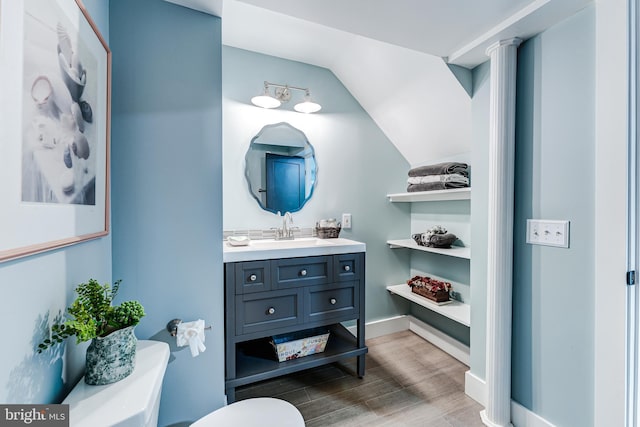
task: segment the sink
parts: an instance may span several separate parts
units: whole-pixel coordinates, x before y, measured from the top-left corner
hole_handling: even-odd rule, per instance
[[[250,242],[250,246],[267,249],[270,248],[276,249],[289,248],[298,248],[311,247],[321,245],[321,246],[334,245],[329,239],[309,238],[297,238],[299,239],[287,240],[275,240],[271,239],[259,240],[254,240]]]
[[[357,241],[342,238],[324,239],[309,237],[311,238],[299,238],[291,240],[275,240],[271,239],[259,240],[253,240],[246,246],[231,246],[227,242],[223,242],[223,262],[229,262],[248,261],[266,259],[272,259],[337,254],[359,252],[365,252],[365,244]]]

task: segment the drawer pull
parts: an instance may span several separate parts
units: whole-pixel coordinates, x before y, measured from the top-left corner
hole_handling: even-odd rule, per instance
[[[254,274],[252,274],[251,276],[250,274],[249,281],[253,282],[257,280],[257,276]]]
[[[302,276],[306,276],[307,275],[307,271],[308,270],[304,269],[300,271],[300,275]]]
[[[275,310],[276,311],[274,307],[270,307],[267,311],[267,314],[271,315],[275,314]]]
[[[335,298],[331,298],[330,300],[330,304],[333,305],[334,305],[338,302],[337,301]]]
[[[351,269],[352,268],[348,265],[345,265],[344,268],[345,271],[349,272]]]

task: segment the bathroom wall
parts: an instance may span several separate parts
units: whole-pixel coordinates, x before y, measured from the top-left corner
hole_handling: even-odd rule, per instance
[[[512,381],[512,398],[555,425],[572,426],[593,426],[593,412],[584,408],[594,408],[594,342],[596,285],[595,280],[595,147],[595,8],[591,6],[521,45],[518,56],[516,123],[513,326]],[[570,245],[568,249],[525,244],[527,218],[570,220]]]
[[[471,372],[479,378],[485,378],[486,358],[486,290],[487,268],[488,216],[488,174],[489,152],[489,84],[490,62],[488,61],[473,69],[472,77],[473,81],[472,110],[473,147],[472,154],[473,175],[471,209],[473,213],[471,217],[471,234],[473,242],[470,266],[471,296],[472,300],[470,345],[471,349]]]
[[[315,149],[318,166],[317,186],[310,201],[298,212],[294,213],[294,226],[311,227],[321,218],[334,217],[340,219],[342,213],[351,213],[353,217],[353,229],[341,231],[340,236],[365,242],[367,246],[366,271],[367,276],[366,301],[366,319],[370,321],[408,313],[407,303],[390,297],[385,288],[388,284],[402,283],[409,275],[409,255],[407,250],[390,250],[385,243],[387,239],[408,237],[410,205],[389,203],[385,194],[405,191],[408,163],[336,77],[327,69],[225,46],[223,50],[223,113],[224,169],[223,222],[225,230],[267,229],[281,225],[276,215],[261,209],[249,193],[244,176],[244,157],[252,138],[267,124],[287,122],[304,132]],[[306,115],[294,112],[292,108],[295,100],[276,110],[266,110],[251,105],[250,98],[261,92],[265,81],[310,88],[312,97],[324,107],[319,113]]]
[[[112,0],[110,9],[113,61],[112,179],[113,205],[113,278],[123,280],[122,297],[140,299],[147,314],[136,329],[137,338],[165,341],[171,345],[171,355],[164,381],[159,425],[186,425],[224,404],[224,382],[222,262],[222,241],[221,36],[221,19],[160,0]],[[187,347],[178,348],[165,329],[166,323],[175,317],[186,321],[202,319],[213,328],[206,332],[206,352],[193,359]]]
[[[48,333],[48,327],[54,319],[61,315],[74,297],[73,290],[78,283],[94,278],[102,282],[111,282],[111,236],[102,238],[0,264],[0,322],[3,326],[3,350],[0,354],[0,403],[59,403],[83,374],[85,345],[76,345],[72,338],[66,346],[59,346],[42,354],[35,353],[36,346]],[[84,0],[85,5],[104,37],[108,40],[109,32],[108,2],[97,0]],[[8,46],[5,53],[21,58],[21,52],[12,52]],[[11,17],[5,13],[0,15],[3,21]],[[15,64],[1,63],[0,69]],[[0,27],[5,27],[5,23],[0,21]]]

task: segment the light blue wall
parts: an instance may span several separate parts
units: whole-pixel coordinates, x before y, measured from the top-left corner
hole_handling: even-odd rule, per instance
[[[391,297],[385,289],[386,285],[401,283],[409,277],[409,255],[407,250],[389,250],[385,240],[410,237],[409,205],[389,203],[385,194],[405,191],[409,164],[337,78],[327,69],[225,46],[223,50],[224,160],[224,229],[266,229],[280,225],[276,216],[260,209],[248,192],[244,177],[244,156],[251,140],[264,125],[285,121],[303,131],[315,149],[318,166],[318,184],[310,201],[298,212],[294,214],[294,225],[311,228],[320,218],[337,217],[346,212],[353,214],[353,230],[342,230],[341,236],[365,242],[367,246],[366,271],[367,276],[366,299],[366,318],[370,321],[408,313],[407,302]],[[250,99],[262,90],[264,81],[310,88],[312,96],[324,107],[319,113],[308,115],[295,113],[289,104],[276,110],[264,110],[250,104]]]
[[[221,19],[159,0],[112,0],[110,10],[113,59],[112,185],[113,199],[113,278],[123,279],[122,298],[137,298],[144,306],[147,314],[135,331],[139,339],[151,338],[170,342],[172,352],[164,381],[160,413],[160,425],[185,425],[224,404],[224,359],[223,344],[222,241],[221,38]],[[206,333],[206,352],[193,359],[187,347],[178,348],[165,330],[166,322],[179,317],[185,321],[202,319],[214,328]]]
[[[471,309],[471,331],[470,336],[471,358],[470,371],[478,377],[484,379],[486,366],[486,298],[488,223],[488,174],[489,152],[489,81],[490,63],[486,62],[473,69],[472,122],[472,162],[473,167],[472,182],[471,218],[472,254],[470,269],[471,281],[471,296],[473,303]]]
[[[594,298],[596,294],[594,279],[594,240],[595,127],[595,8],[591,6],[523,44],[519,49],[517,92],[515,193],[512,394],[514,400],[556,425],[581,427],[593,425],[594,365]],[[525,244],[526,218],[561,219],[570,220],[570,249],[565,249]]]
[[[75,245],[70,247],[0,264],[0,322],[3,326],[3,343],[0,355],[0,403],[59,403],[83,374],[85,345],[76,346],[73,338],[66,347],[59,346],[42,354],[35,353],[36,346],[48,333],[48,327],[54,318],[61,315],[74,297],[73,291],[78,283],[94,278],[102,282],[111,282],[111,236]],[[100,0],[84,0],[85,5],[95,21],[104,37],[108,40],[108,3]]]

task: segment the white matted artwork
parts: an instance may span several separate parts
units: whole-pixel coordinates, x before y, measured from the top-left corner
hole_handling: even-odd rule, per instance
[[[0,262],[108,235],[109,192],[110,67],[112,54],[80,0],[25,0],[21,2],[1,2],[0,9],[0,97],[4,101],[0,107],[0,203]]]

